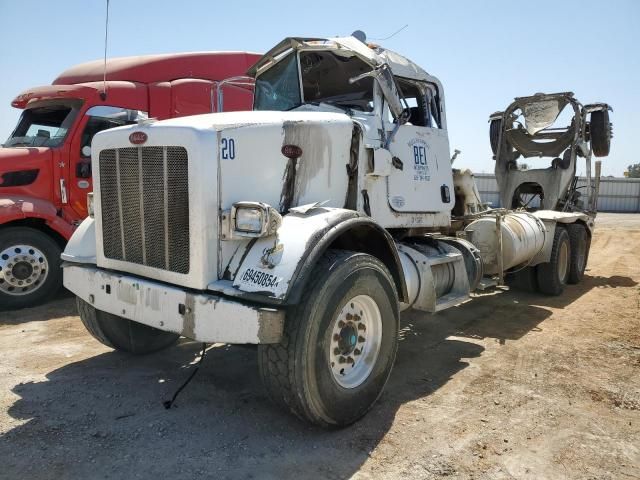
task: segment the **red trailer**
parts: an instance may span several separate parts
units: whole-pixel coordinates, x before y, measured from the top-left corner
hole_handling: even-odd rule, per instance
[[[61,286],[60,254],[75,228],[87,215],[86,201],[87,193],[92,192],[90,146],[93,136],[99,131],[139,121],[147,117],[162,119],[217,111],[219,102],[217,92],[224,89],[224,111],[251,110],[254,90],[246,84],[231,83],[221,84],[226,79],[243,75],[260,55],[244,52],[197,52],[189,53],[127,57],[107,60],[106,69],[102,60],[78,65],[66,70],[50,85],[28,89],[12,100],[12,106],[23,110],[15,129],[0,150],[0,309],[30,306],[49,298]]]

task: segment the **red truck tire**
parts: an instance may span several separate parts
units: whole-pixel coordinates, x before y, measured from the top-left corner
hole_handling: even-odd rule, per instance
[[[49,299],[57,293],[62,285],[62,271],[60,267],[61,248],[55,240],[45,233],[31,227],[7,227],[0,229],[0,309],[16,309],[39,304]]]

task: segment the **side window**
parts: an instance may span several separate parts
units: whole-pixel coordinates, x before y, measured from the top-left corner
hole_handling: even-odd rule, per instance
[[[410,80],[398,77],[395,77],[401,93],[405,100],[409,110],[409,118],[406,124],[408,125],[439,129],[443,128],[441,112],[440,98],[437,87],[433,84],[425,82]],[[386,101],[384,100],[382,114],[387,129],[392,130],[397,121],[391,113]]]
[[[426,105],[425,86],[418,82],[396,78],[397,82],[410,110],[409,118],[407,123],[416,126],[426,127],[429,126],[428,110]]]
[[[99,132],[108,129],[135,123],[140,119],[148,118],[147,113],[135,110],[131,110],[118,107],[104,106],[96,106],[89,109],[86,113],[89,119],[82,133],[80,148],[82,158],[89,158],[88,151],[85,147],[90,147],[93,137]]]
[[[99,117],[90,117],[82,133],[81,143],[80,148],[82,153],[84,147],[90,147],[94,135],[103,130],[123,125],[122,123],[113,122],[108,119],[103,118]]]
[[[426,86],[426,100],[427,112],[429,119],[429,126],[432,128],[438,128],[438,129],[443,127],[442,122],[441,112],[440,97],[437,89],[434,85],[428,84]]]
[[[439,97],[435,86],[426,82],[412,81],[396,77],[397,82],[410,110],[408,123],[415,126],[434,128],[441,128],[441,121],[439,103]]]

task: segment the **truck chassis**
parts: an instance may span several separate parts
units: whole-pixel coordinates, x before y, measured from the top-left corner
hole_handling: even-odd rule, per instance
[[[561,295],[567,283],[582,280],[595,218],[595,203],[581,201],[570,181],[545,184],[543,198],[558,198],[552,206],[491,209],[481,201],[471,172],[451,169],[442,84],[437,79],[395,52],[368,43],[359,35],[339,38],[287,38],[273,48],[248,71],[256,80],[254,111],[144,123],[97,134],[92,147],[95,194],[90,200],[92,214],[78,229],[65,249],[65,286],[77,295],[81,319],[96,340],[119,350],[142,354],[168,347],[182,335],[199,341],[257,344],[261,377],[271,400],[305,420],[324,427],[343,427],[361,418],[374,405],[389,378],[397,351],[400,311],[411,308],[434,314],[472,299],[472,292],[509,282],[551,295]],[[518,152],[528,158],[541,138],[547,153],[562,154],[547,177],[575,171],[575,160],[605,153],[594,138],[603,138],[593,114],[609,110],[605,104],[583,107],[569,94],[517,99],[525,124],[515,128],[514,108],[492,116],[491,136],[496,152],[496,173],[508,178]],[[565,105],[574,108],[568,128],[547,130]]]

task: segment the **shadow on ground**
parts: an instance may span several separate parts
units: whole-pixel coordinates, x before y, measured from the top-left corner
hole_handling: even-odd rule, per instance
[[[1,477],[20,478],[154,478],[206,476],[217,478],[277,478],[300,477],[347,478],[356,473],[393,424],[398,409],[405,403],[429,397],[485,350],[477,340],[490,338],[503,345],[541,327],[540,323],[552,314],[548,307],[563,308],[593,288],[611,288],[638,284],[627,277],[587,277],[581,285],[568,287],[563,296],[552,298],[516,292],[483,295],[462,306],[431,316],[417,312],[404,313],[400,347],[394,371],[382,399],[365,418],[350,428],[339,431],[322,431],[304,424],[270,405],[259,381],[255,349],[225,346],[210,349],[199,374],[180,396],[174,409],[165,410],[162,404],[189,374],[198,355],[200,344],[186,341],[167,351],[144,357],[134,357],[114,352],[105,353],[49,372],[45,381],[18,385],[12,391],[18,398],[9,410],[10,416],[23,422],[0,438]]]
[[[0,325],[15,325],[35,321],[46,321],[52,319],[75,315],[77,314],[75,300],[75,296],[69,291],[65,289],[61,289],[59,293],[50,301],[44,305],[33,307],[24,308],[17,310],[5,310],[0,307]]]

